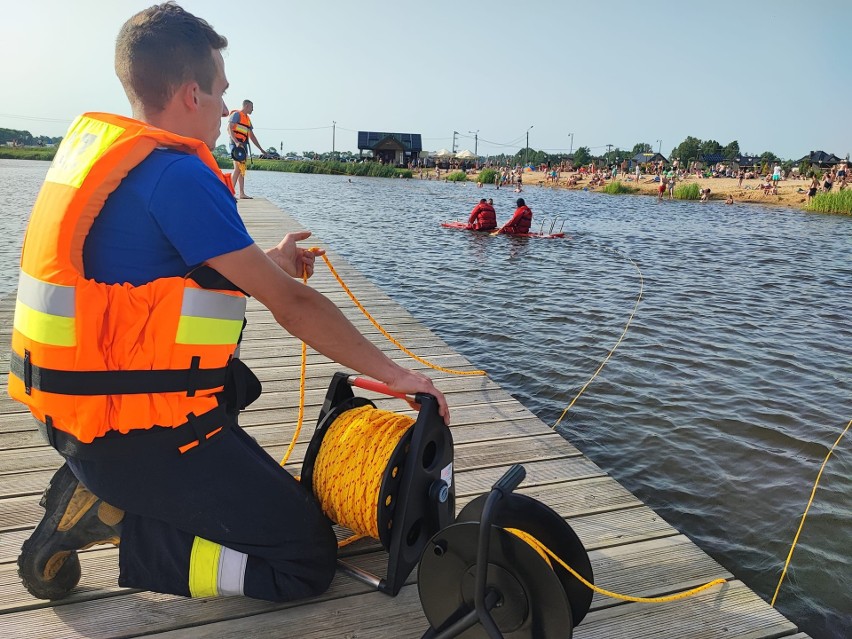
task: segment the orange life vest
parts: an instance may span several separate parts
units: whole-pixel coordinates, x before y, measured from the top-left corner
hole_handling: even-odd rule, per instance
[[[253,129],[251,121],[248,115],[239,110],[233,110],[229,113],[229,117],[228,121],[232,131],[233,137],[241,144],[245,144],[249,139],[250,132]],[[235,113],[240,113],[239,123],[232,125],[230,117]]]
[[[176,135],[129,118],[101,113],[88,113],[76,118],[60,146],[34,206],[23,247],[12,338],[11,369],[8,386],[9,395],[27,405],[35,418],[87,444],[111,430],[123,432],[157,426],[175,427],[186,423],[190,414],[198,417],[218,407],[217,393],[223,389],[227,367],[237,347],[243,324],[246,299],[240,291],[204,288],[188,277],[165,277],[140,286],[99,283],[84,276],[83,249],[86,236],[106,200],[129,171],[160,146],[195,154],[227,185],[209,149],[200,140]]]

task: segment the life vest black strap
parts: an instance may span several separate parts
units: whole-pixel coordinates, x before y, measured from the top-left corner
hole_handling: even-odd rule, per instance
[[[225,385],[228,366],[212,369],[199,369],[200,358],[194,357],[189,369],[170,370],[70,371],[44,368],[33,364],[29,358],[12,352],[10,359],[10,372],[20,379],[24,380],[28,395],[33,388],[43,392],[58,394],[84,396],[184,392],[191,398],[197,391],[217,388]]]
[[[248,294],[233,283],[210,266],[202,265],[189,272],[186,277],[193,280],[200,286],[205,289],[214,289],[232,291],[238,291],[247,297],[251,297]]]
[[[220,405],[212,410],[199,416],[190,413],[186,422],[174,428],[158,426],[147,429],[133,430],[125,434],[112,431],[90,443],[83,443],[72,435],[54,427],[49,416],[46,423],[36,420],[39,430],[51,446],[65,457],[94,460],[99,459],[120,459],[124,457],[132,457],[137,459],[150,451],[174,450],[176,458],[181,454],[181,449],[195,450],[216,439],[219,434],[236,424],[235,416],[229,415],[224,405]]]

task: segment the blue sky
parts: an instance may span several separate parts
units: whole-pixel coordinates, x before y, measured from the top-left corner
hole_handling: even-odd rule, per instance
[[[608,144],[629,149],[637,142],[647,142],[667,154],[688,135],[725,144],[738,139],[742,152],[771,152],[794,160],[817,148],[843,156],[852,151],[852,57],[849,53],[852,12],[851,1],[814,4],[784,0],[748,3],[731,0],[644,3],[637,1],[453,2],[442,0],[414,3],[368,0],[255,1],[183,0],[182,7],[206,19],[230,41],[224,58],[231,88],[225,98],[235,109],[245,96],[255,101],[254,123],[261,144],[286,150],[323,152],[332,149],[332,122],[336,120],[335,149],[356,151],[356,131],[371,130],[422,133],[426,150],[452,147],[454,131],[458,131],[457,148],[474,150],[474,131],[478,131],[479,154],[513,153],[524,146],[528,129],[531,148],[556,151],[585,146],[602,153]],[[129,114],[127,102],[113,70],[114,39],[123,21],[151,2],[127,0],[0,0],[4,25],[0,46],[0,127],[29,130],[32,134],[60,135],[78,112],[98,110]]]

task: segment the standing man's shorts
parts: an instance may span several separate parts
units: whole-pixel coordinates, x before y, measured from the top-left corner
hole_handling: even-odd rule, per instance
[[[246,174],[247,167],[245,162],[243,162],[233,161],[234,167],[234,171],[235,173],[239,171],[242,175]]]

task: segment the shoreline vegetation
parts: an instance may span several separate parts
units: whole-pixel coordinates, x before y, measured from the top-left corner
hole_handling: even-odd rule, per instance
[[[809,179],[797,178],[781,180],[775,193],[764,191],[758,178],[743,180],[741,185],[739,179],[722,177],[706,178],[688,175],[678,181],[672,199],[698,200],[702,191],[709,188],[708,199],[761,204],[801,209],[813,212],[852,215],[852,190],[817,193],[810,202],[806,201]],[[257,170],[319,174],[436,180],[481,183],[483,188],[495,189],[493,169],[440,172],[433,168],[420,170],[402,169],[375,162],[357,162],[267,160],[255,159],[249,165],[249,170]],[[536,186],[543,188],[600,192],[619,195],[628,194],[658,196],[659,182],[655,182],[653,175],[642,175],[637,183],[634,175],[608,181],[604,184],[590,185],[588,179],[573,180],[580,175],[575,172],[563,174],[557,182],[550,181],[543,171],[526,171],[523,176],[523,187]],[[57,147],[37,148],[0,148],[0,159],[14,159],[52,161]],[[233,168],[230,158],[215,156],[220,167],[225,170]],[[505,183],[501,188],[511,190],[513,186]],[[667,190],[662,199],[670,199]]]

